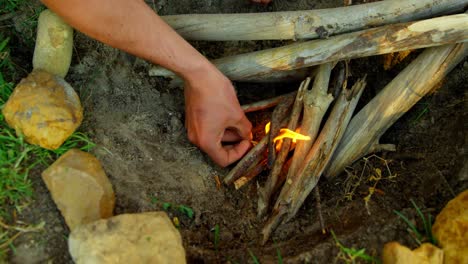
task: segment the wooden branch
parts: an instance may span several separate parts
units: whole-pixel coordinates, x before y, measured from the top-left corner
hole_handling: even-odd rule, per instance
[[[314,188],[314,194],[316,201],[316,208],[318,217],[322,232],[322,234],[324,234],[326,233],[326,229],[323,217],[322,210],[320,193],[318,185]]]
[[[294,191],[293,198],[288,217],[289,220],[295,215],[308,195],[316,185],[321,175],[325,169],[333,154],[341,140],[350,121],[355,108],[366,84],[365,79],[360,80],[350,89],[344,89],[334,106],[329,118],[321,131],[319,136],[305,159],[306,161],[298,173],[302,181],[297,183],[298,189],[292,188]]]
[[[248,169],[252,166],[259,163],[262,160],[265,150],[266,152],[269,134],[267,134],[244,156],[228,174],[224,179],[224,184],[229,185],[231,184],[236,180],[245,174]]]
[[[265,215],[268,208],[269,201],[271,196],[274,192],[276,188],[274,187],[278,186],[279,176],[285,162],[291,146],[291,139],[285,138],[282,142],[281,149],[278,154],[271,170],[268,179],[263,188],[259,188],[258,193],[258,205],[257,209],[259,218]],[[302,82],[298,90],[294,103],[289,123],[287,128],[293,131],[296,129],[298,123],[299,117],[302,111],[303,105],[303,97],[304,93],[307,89],[310,82],[310,78],[308,78]]]
[[[257,176],[263,171],[267,168],[267,159],[264,159],[259,163],[249,169],[244,176],[241,177],[234,182],[235,189],[237,190],[239,189],[251,180]]]
[[[247,104],[241,106],[243,110],[245,113],[257,111],[267,109],[277,105],[287,97],[295,98],[297,91],[271,98],[256,102],[255,103]]]
[[[274,138],[279,134],[280,129],[284,127],[283,123],[288,116],[291,111],[291,107],[293,106],[297,94],[292,96],[285,97],[283,101],[279,103],[273,112],[272,117],[270,123],[270,130],[268,142],[268,168],[271,169],[276,159],[276,151],[274,142]]]
[[[307,197],[316,185],[323,171],[330,160],[343,135],[354,110],[366,84],[364,80],[360,80],[350,89],[343,89],[333,108],[327,121],[320,133],[312,148],[305,158],[302,167],[299,169],[297,178],[293,181],[289,181],[284,186],[291,185],[286,188],[283,188],[273,210],[275,213],[270,217],[275,219],[268,220],[267,224],[262,231],[263,235],[263,244],[267,241],[271,232],[276,227],[272,224],[278,224],[284,219],[289,220],[294,216]]]
[[[312,89],[305,91],[303,102],[304,106],[304,113],[300,133],[310,137],[310,140],[306,141],[298,141],[296,147],[291,165],[288,174],[288,180],[295,176],[299,167],[302,163],[305,156],[306,156],[315,140],[318,133],[321,121],[329,106],[333,99],[333,98],[328,92],[329,80],[332,69],[333,68],[332,63],[327,63],[319,66],[317,77],[316,75]]]
[[[242,77],[232,81],[239,81],[257,83],[276,83],[296,81],[303,80],[309,76],[313,76],[315,67],[310,68],[304,68],[287,71],[272,71],[268,73],[252,76],[248,76]],[[170,88],[178,87],[182,87],[184,84],[183,80],[179,78],[176,74],[162,67],[158,66],[152,66],[148,72],[149,76],[155,76],[168,78],[172,79],[169,85]]]
[[[276,48],[222,58],[213,61],[220,71],[232,80],[241,81],[268,75],[274,72],[288,71],[300,68],[307,67],[333,61],[383,54],[404,50],[468,41],[468,14],[459,14],[413,22],[389,25],[357,32],[340,35],[320,40],[298,43]]]
[[[249,40],[282,39],[309,39],[353,31],[387,24],[412,21],[452,13],[463,10],[467,5],[466,0],[443,0],[439,1],[427,0],[389,0],[347,7],[301,11],[265,13],[231,14],[197,14],[165,16],[161,17],[173,28],[186,39],[197,40]]]
[[[336,176],[348,165],[371,152],[383,146],[378,144],[380,138],[390,126],[412,107],[451,71],[462,59],[468,55],[468,42],[453,45],[449,45],[427,49],[414,60],[353,118],[338,148],[335,153],[332,161],[324,174],[331,177]],[[382,145],[388,149],[389,145]]]

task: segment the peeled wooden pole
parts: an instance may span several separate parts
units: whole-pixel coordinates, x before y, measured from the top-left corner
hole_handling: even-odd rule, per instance
[[[388,0],[346,7],[313,10],[265,13],[223,14],[199,14],[164,16],[162,18],[186,39],[195,40],[213,40],[217,41],[238,40],[312,39],[327,35],[333,35],[387,24],[412,21],[452,13],[463,10],[468,4],[467,0]]]
[[[231,80],[246,80],[267,75],[273,72],[289,71],[300,68],[346,59],[376,55],[411,49],[468,41],[468,14],[459,14],[413,22],[389,25],[357,32],[340,35],[321,40],[310,41],[296,44],[218,59],[212,62]]]
[[[353,118],[348,127],[324,175],[330,177],[338,175],[344,168],[364,155],[384,149],[388,149],[389,145],[380,145],[379,139],[391,125],[404,114],[424,96],[434,88],[462,59],[468,55],[468,43],[460,43],[427,49],[421,54],[394,79]]]

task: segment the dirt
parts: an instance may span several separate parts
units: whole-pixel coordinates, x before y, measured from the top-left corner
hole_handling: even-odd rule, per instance
[[[277,263],[277,249],[286,263],[330,263],[336,261],[339,251],[330,233],[322,234],[317,219],[314,198],[309,198],[294,219],[278,228],[267,246],[260,246],[260,232],[263,222],[256,217],[256,184],[250,184],[238,191],[225,187],[217,188],[215,176],[223,177],[229,169],[220,169],[187,140],[184,128],[183,90],[167,88],[167,81],[147,76],[150,64],[92,40],[80,33],[76,33],[73,62],[67,79],[80,95],[85,109],[85,121],[81,128],[99,145],[93,152],[101,161],[114,187],[117,199],[115,214],[143,212],[163,209],[161,203],[154,200],[192,207],[196,218],[191,219],[175,210],[167,210],[170,216],[179,218],[181,232],[189,263],[254,263],[249,251],[263,263]],[[466,104],[468,76],[468,61],[464,61],[451,72],[437,91],[422,100],[398,121],[382,138],[382,142],[397,144],[397,152],[378,155],[388,163],[388,168],[394,177],[390,178],[385,163],[379,158],[371,157],[366,165],[362,159],[338,177],[320,182],[323,212],[328,230],[333,230],[345,246],[365,249],[368,254],[379,258],[384,243],[395,240],[412,247],[416,246],[404,224],[393,211],[401,211],[412,220],[418,221],[409,199],[413,199],[423,210],[435,216],[452,196],[468,188],[466,153]],[[34,199],[19,217],[27,223],[46,222],[44,232],[25,234],[15,241],[16,251],[11,256],[12,263],[72,263],[67,248],[67,238],[69,231],[40,178],[41,169],[31,173],[35,191]],[[291,0],[274,0],[271,6],[252,5],[246,0],[160,1],[153,3],[159,14],[257,12],[336,7],[342,5],[342,1]],[[368,86],[359,107],[378,93],[414,56],[409,57],[389,71],[384,71],[382,56],[352,60],[352,80],[368,73]],[[207,56],[213,58],[275,46],[282,43],[269,41],[213,43],[197,42],[193,44]],[[247,103],[290,91],[297,87],[297,83],[269,85],[236,83],[241,103]],[[370,165],[386,173],[366,206],[364,200],[374,182],[369,181],[370,172],[359,173]],[[24,50],[28,45],[21,45],[11,55],[29,72],[31,51]],[[248,114],[256,129],[261,129],[268,112]],[[213,228],[218,224],[220,232],[219,245],[215,248]],[[346,196],[346,188],[355,185],[352,195]],[[265,174],[258,179],[263,183]]]

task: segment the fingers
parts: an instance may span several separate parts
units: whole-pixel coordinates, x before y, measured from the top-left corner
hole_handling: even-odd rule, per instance
[[[223,136],[221,140],[223,142],[237,142],[241,140],[242,140],[242,138],[237,131],[237,129],[235,130],[230,129],[226,129]]]
[[[212,158],[214,162],[223,167],[227,166],[241,158],[249,149],[251,145],[250,140],[245,139],[237,144],[224,146],[219,142],[206,147],[205,152]]]

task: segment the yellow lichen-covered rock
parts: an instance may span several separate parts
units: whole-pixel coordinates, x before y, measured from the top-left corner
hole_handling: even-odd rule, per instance
[[[6,122],[20,134],[24,135],[26,141],[32,144],[35,144],[47,149],[56,149],[78,128],[82,121],[83,117],[83,112],[79,98],[71,86],[60,77],[41,70],[34,70],[28,77],[22,80],[16,87],[4,107],[3,112]]]
[[[433,234],[438,241],[444,252],[444,263],[449,264],[464,264],[468,263],[468,190],[467,189],[449,202],[436,218],[435,222],[432,229]]]
[[[181,237],[178,231],[173,225],[171,221],[165,212],[147,212],[149,213],[119,215],[105,220],[101,220],[78,227],[72,231],[68,240],[69,250],[74,261],[78,264],[118,264],[137,263],[142,264],[163,263],[186,263],[184,250]]]
[[[112,217],[115,201],[115,197],[112,186],[107,177],[99,162],[93,155],[76,149],[71,149],[63,155],[42,173],[42,177],[55,203],[61,212],[69,228],[72,230],[80,225],[95,221],[104,218]]]
[[[33,69],[42,69],[64,78],[68,71],[71,63],[73,43],[73,29],[58,16],[50,10],[44,10],[40,15],[38,21],[36,43],[33,58]]]
[[[429,243],[424,243],[418,248],[412,251],[408,248],[402,245],[397,242],[390,242],[385,244],[382,255],[383,264],[443,264],[443,251],[440,249]]]

